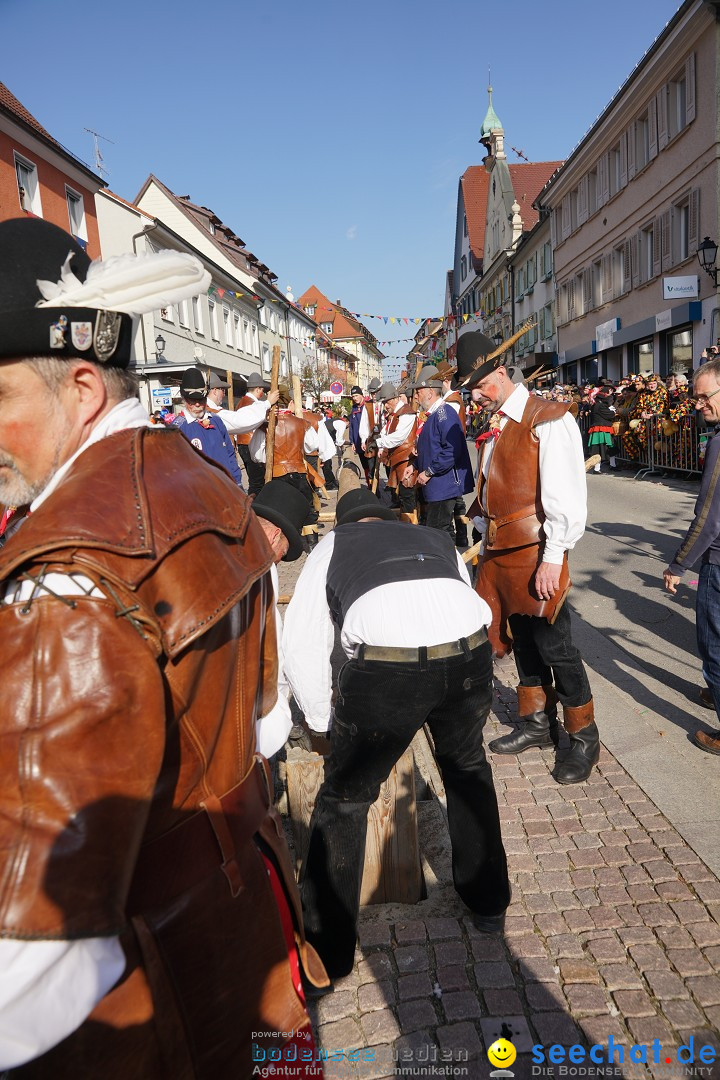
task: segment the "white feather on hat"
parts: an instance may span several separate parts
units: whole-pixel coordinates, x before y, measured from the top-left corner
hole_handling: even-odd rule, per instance
[[[75,253],[70,252],[64,263],[59,282],[38,280],[37,285],[44,299],[37,303],[36,307],[87,307],[138,315],[163,308],[207,290],[212,278],[197,258],[187,253],[166,250],[159,252],[118,255],[105,260],[96,260],[90,264],[85,282],[81,282],[70,270],[70,262]]]

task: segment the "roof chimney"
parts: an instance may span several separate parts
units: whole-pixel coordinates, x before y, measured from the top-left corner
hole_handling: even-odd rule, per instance
[[[335,305],[338,307],[342,307],[342,304],[340,299],[338,299],[335,301]]]

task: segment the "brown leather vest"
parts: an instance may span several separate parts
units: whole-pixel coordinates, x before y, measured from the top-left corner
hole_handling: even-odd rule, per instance
[[[303,410],[303,418],[310,424],[313,429],[317,432],[320,418],[317,414],[309,410]]]
[[[397,428],[400,416],[413,415],[415,419],[405,440],[399,445],[388,451],[389,463],[392,469],[407,461],[414,450],[417,434],[417,417],[414,409],[409,405],[404,405],[401,409],[391,415],[387,427],[387,434],[392,434]]]
[[[461,394],[456,391],[452,391],[444,400],[448,403],[454,403],[459,404],[459,420],[464,433],[466,429],[466,407]]]
[[[542,523],[544,519],[540,494],[539,455],[539,441],[534,431],[536,424],[548,421],[557,420],[568,411],[567,403],[551,402],[532,395],[528,398],[520,424],[509,418],[494,446],[487,481],[480,470],[478,491],[485,509],[485,516],[490,519],[485,547],[494,551],[537,543],[543,539]]]
[[[237,445],[249,445],[251,439],[254,432],[251,431],[244,434],[239,434],[235,436]],[[255,397],[245,394],[236,407],[236,411],[246,406],[255,404],[257,400]]]
[[[285,475],[292,473],[306,473],[307,467],[305,462],[303,449],[305,434],[308,425],[306,421],[297,417],[292,413],[288,411],[278,414],[276,423],[273,462],[273,477]]]

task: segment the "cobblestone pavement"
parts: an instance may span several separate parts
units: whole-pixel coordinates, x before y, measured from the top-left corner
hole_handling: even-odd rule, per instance
[[[485,1052],[506,1024],[519,1055],[511,1068],[516,1078],[552,1074],[552,1066],[532,1072],[529,1050],[533,1044],[607,1045],[609,1037],[624,1048],[624,1062],[605,1074],[629,1078],[677,1076],[676,1049],[694,1039],[694,1051],[709,1043],[720,1053],[720,883],[612,755],[603,749],[598,767],[585,785],[561,787],[552,779],[553,751],[531,750],[517,758],[491,756],[514,892],[503,936],[478,934],[451,885],[447,831],[439,799],[434,795],[418,803],[420,839],[428,898],[414,906],[386,904],[363,909],[354,971],[310,1006],[320,1047],[343,1051],[343,1061],[325,1062],[325,1076],[373,1080],[400,1074],[487,1077],[491,1069]],[[485,741],[507,731],[515,713],[515,664],[508,658],[495,664],[496,694]],[[627,1060],[632,1044],[648,1044],[651,1062],[654,1040],[660,1064],[645,1067]],[[284,568],[280,591],[290,590],[299,566]],[[569,1066],[567,1061],[553,1075],[588,1075],[586,1066]],[[698,1075],[720,1077],[720,1067],[705,1064]],[[348,1053],[356,1047],[361,1061],[348,1062]]]

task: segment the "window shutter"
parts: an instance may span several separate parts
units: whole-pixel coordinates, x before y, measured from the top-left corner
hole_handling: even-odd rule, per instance
[[[666,83],[656,95],[657,105],[658,150],[664,149],[668,142],[668,87]]]
[[[612,258],[611,254],[605,254],[602,258],[602,302],[604,303],[612,299]]]
[[[624,188],[627,184],[628,180],[628,131],[622,133],[620,140],[620,189]]]
[[[575,318],[575,280],[573,277],[568,283],[567,287],[568,305],[568,319],[571,320]]]
[[[545,334],[545,308],[540,309],[538,318],[539,320],[539,331],[540,335],[544,340]]]
[[[585,313],[591,310],[593,306],[592,287],[592,272],[591,268],[588,268],[583,271],[583,312]]]
[[[640,283],[640,253],[641,235],[639,231],[631,238],[632,250],[632,284],[635,289]]]
[[[588,190],[589,182],[586,174],[580,182],[578,193],[578,225],[583,224],[588,218]]]
[[[631,287],[632,269],[632,265],[633,261],[631,252],[632,248],[632,239],[625,239],[623,247],[623,266],[624,288],[624,292],[628,292]]]
[[[700,192],[699,187],[691,190],[689,198],[688,250],[689,254],[696,254],[699,242],[700,228],[699,212]]]
[[[602,168],[601,201],[601,205],[605,205],[609,201],[610,184],[609,161],[609,153],[607,153],[599,160],[599,173]]]
[[[654,222],[653,227],[653,276],[656,277],[661,273],[661,235],[662,229],[661,222],[661,218],[657,217]]]
[[[625,135],[625,139],[627,148],[627,181],[633,180],[636,170],[636,123],[634,120],[629,126]]]
[[[685,66],[686,98],[686,123],[689,124],[694,120],[696,112],[695,83],[695,54],[691,53],[688,57]]]
[[[651,161],[657,156],[658,148],[658,143],[657,124],[658,120],[657,103],[657,98],[653,97],[649,102],[648,111],[649,139],[649,156]]]
[[[671,212],[668,210],[661,215],[661,267],[663,272],[671,268],[672,264],[671,237]]]
[[[562,202],[562,239],[564,240],[569,236],[571,229],[571,217],[570,196],[566,195]]]

